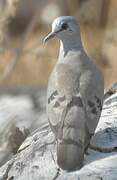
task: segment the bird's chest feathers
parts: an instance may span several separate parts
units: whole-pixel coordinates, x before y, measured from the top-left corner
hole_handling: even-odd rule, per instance
[[[79,73],[76,71],[75,71],[74,67],[66,64],[58,64],[55,68],[52,74],[52,84],[54,84],[55,88],[64,93],[71,93],[72,95],[72,92],[78,91],[79,81],[80,75],[80,71]]]

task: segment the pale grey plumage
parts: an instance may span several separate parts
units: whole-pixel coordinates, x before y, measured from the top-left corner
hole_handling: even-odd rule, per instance
[[[57,160],[59,165],[62,169],[71,170],[77,169],[81,168],[83,164],[84,154],[90,142],[91,136],[93,135],[96,128],[99,120],[102,107],[103,99],[103,93],[104,89],[103,84],[103,77],[101,73],[92,61],[88,57],[84,51],[81,41],[80,37],[79,26],[77,22],[73,17],[68,16],[64,16],[58,18],[53,22],[52,31],[45,39],[45,41],[55,36],[61,39],[61,43],[59,57],[58,61],[53,70],[50,76],[48,86],[47,96],[48,100],[47,105],[47,110],[48,118],[51,128],[54,133],[57,140]]]

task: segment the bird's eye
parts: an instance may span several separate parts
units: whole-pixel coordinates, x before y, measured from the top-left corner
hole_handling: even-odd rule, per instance
[[[64,23],[63,23],[61,27],[64,31],[65,30],[68,28],[68,24]]]

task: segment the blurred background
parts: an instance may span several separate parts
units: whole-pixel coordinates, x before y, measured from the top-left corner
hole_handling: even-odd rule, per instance
[[[107,87],[117,80],[117,19],[117,2],[113,0],[58,0],[0,0],[0,85],[5,87],[10,86],[46,86],[48,79],[50,73],[57,59],[58,52],[58,48],[59,44],[57,40],[53,40],[44,46],[42,42],[44,37],[51,29],[51,24],[54,18],[58,16],[65,15],[70,15],[75,16],[80,23],[81,28],[82,40],[85,49],[87,53],[97,64],[101,69],[104,75],[105,81],[105,87]]]

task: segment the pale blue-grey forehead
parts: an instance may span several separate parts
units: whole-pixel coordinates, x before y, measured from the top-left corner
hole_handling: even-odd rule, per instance
[[[53,22],[52,25],[52,29],[58,28],[64,23],[68,23],[69,24],[71,22],[78,24],[77,23],[76,19],[72,16],[59,16],[61,17],[57,17]]]
[[[76,19],[72,16],[59,16],[61,17],[57,17],[54,21],[75,21]]]

